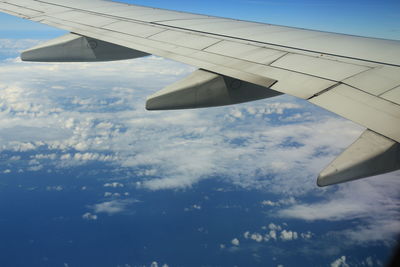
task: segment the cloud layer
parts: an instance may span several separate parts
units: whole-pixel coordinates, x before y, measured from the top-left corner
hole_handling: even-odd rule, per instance
[[[130,175],[124,178],[126,182],[144,190],[160,190],[186,188],[207,179],[218,179],[244,189],[257,189],[282,197],[278,201],[265,200],[262,206],[271,208],[277,217],[311,221],[342,221],[361,220],[360,226],[334,234],[346,236],[353,242],[384,241],[391,240],[399,231],[400,181],[397,173],[390,174],[323,189],[317,188],[315,182],[318,172],[342,150],[359,136],[363,128],[320,109],[304,101],[288,96],[281,96],[271,99],[233,106],[208,109],[175,111],[149,112],[144,109],[146,96],[190,74],[195,68],[155,57],[111,63],[51,64],[24,63],[18,59],[8,59],[0,62],[0,149],[10,155],[0,166],[0,171],[5,173],[37,171],[43,169],[62,169],[94,162],[104,162],[116,168],[129,170]],[[91,206],[94,213],[115,214],[124,211],[130,202],[126,200],[114,199]],[[271,229],[270,239],[292,240],[302,237],[300,232]],[[3,39],[1,49],[23,49],[25,45],[9,44]],[[116,181],[103,185],[109,189],[121,188],[125,185]],[[98,216],[91,213],[85,213],[82,218],[94,220]],[[261,240],[257,233],[249,233],[252,240]],[[116,192],[106,192],[108,197],[117,197]],[[313,195],[318,201],[311,202],[306,199]]]

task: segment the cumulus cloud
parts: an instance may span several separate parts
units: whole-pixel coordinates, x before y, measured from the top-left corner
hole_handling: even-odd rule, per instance
[[[320,202],[312,203],[299,203],[283,209],[279,210],[279,216],[287,218],[295,218],[310,221],[326,220],[327,221],[340,221],[363,220],[362,224],[354,226],[346,230],[336,232],[336,234],[344,236],[354,242],[361,243],[366,243],[375,241],[390,242],[394,240],[400,229],[400,223],[398,219],[400,216],[400,202],[398,198],[398,189],[400,185],[400,181],[397,177],[393,177],[389,184],[391,187],[389,188],[387,183],[385,183],[380,180],[368,179],[341,185],[338,190],[330,194],[328,198]]]
[[[304,239],[311,239],[313,235],[310,231],[309,231],[305,233],[301,233],[300,236]]]
[[[252,233],[249,231],[244,232],[243,235],[244,239],[248,240],[252,240],[259,243],[265,241],[263,242],[267,242],[272,240],[277,241],[289,241],[296,240],[300,238],[306,240],[312,238],[313,234],[309,231],[305,232],[299,232],[287,229],[283,229],[284,225],[286,228],[288,225],[284,223],[283,226],[273,223],[271,223],[267,226],[263,226],[262,228],[265,232],[260,233],[256,232]]]
[[[58,156],[54,153],[50,153],[52,154],[40,154],[32,155],[31,158],[38,159],[38,160],[42,159],[55,160],[57,157]]]
[[[109,155],[104,155],[97,153],[91,153],[88,152],[84,153],[75,153],[73,157],[74,160],[83,161],[111,161],[115,158],[113,156]]]
[[[105,192],[104,195],[104,197],[115,197],[116,198],[121,196],[121,194],[119,193]]]
[[[383,263],[379,260],[372,256],[370,256],[366,257],[362,262],[361,260],[361,265],[364,266],[370,267],[377,266],[383,266]]]
[[[353,220],[363,220],[360,224],[338,234],[360,241],[389,239],[398,233],[399,182],[396,174],[389,174],[378,177],[379,181],[367,180],[327,189],[316,188],[315,178],[319,171],[358,136],[365,129],[350,122],[323,111],[305,101],[286,96],[234,106],[195,110],[151,112],[145,111],[144,104],[147,96],[191,73],[195,68],[156,57],[147,57],[142,59],[100,64],[85,63],[73,64],[57,64],[25,63],[18,60],[0,63],[0,119],[2,126],[0,133],[0,149],[4,151],[25,152],[37,152],[32,163],[28,163],[24,171],[34,171],[54,168],[68,168],[72,165],[81,165],[96,161],[112,164],[116,168],[127,168],[134,174],[123,178],[128,180],[125,184],[135,184],[140,188],[156,190],[187,188],[203,180],[218,177],[228,183],[244,188],[256,189],[279,195],[281,199],[262,202],[265,207],[270,207],[282,217],[309,221],[324,220],[332,221]],[[13,164],[21,165],[19,157],[0,164],[1,170],[14,169]],[[278,240],[282,229],[268,229],[268,239]],[[125,209],[110,203],[98,207],[107,210]],[[3,48],[7,46],[15,50],[13,44],[2,41]],[[315,196],[319,201],[309,201]],[[309,197],[307,201],[302,201],[304,196]]]
[[[268,225],[268,229],[276,231],[276,230],[278,231],[282,229],[283,228],[279,225],[273,224],[275,223],[271,223]]]
[[[111,182],[113,183],[105,183],[104,186],[105,187],[117,188],[121,188],[125,186],[121,183],[115,182]]]
[[[337,259],[333,262],[332,262],[330,266],[333,267],[349,267],[349,266],[346,262],[346,256],[341,256],[341,257]]]
[[[266,234],[266,240],[268,240],[270,238],[276,240],[277,240],[277,234],[275,230],[270,230],[268,234],[267,236]]]
[[[265,200],[261,202],[261,205],[265,206],[269,206],[273,207],[285,205],[295,204],[296,202],[295,198],[293,197],[287,197],[289,198],[278,200],[280,201],[274,201],[276,202],[269,200]]]
[[[253,233],[250,237],[250,239],[251,239],[257,242],[262,242],[263,240],[263,236],[261,234],[257,233]]]
[[[85,213],[82,215],[82,217],[83,219],[88,220],[97,220],[98,218],[98,216],[89,212]]]
[[[92,206],[93,211],[96,213],[107,213],[108,215],[112,215],[126,211],[129,205],[139,202],[140,201],[129,199],[125,199],[127,200],[116,200],[108,201],[96,204]]]
[[[73,164],[84,164],[88,161],[101,161],[110,162],[126,168],[138,169],[137,174],[143,188],[154,190],[188,187],[213,175],[223,177],[240,186],[262,188],[273,191],[296,192],[308,191],[316,185],[308,178],[311,173],[316,173],[314,160],[328,162],[331,151],[321,159],[316,159],[315,152],[325,147],[343,147],[360,133],[360,128],[350,123],[325,114],[318,115],[312,120],[307,114],[315,108],[300,100],[285,96],[243,105],[211,109],[180,111],[146,112],[143,107],[147,95],[189,74],[194,68],[155,57],[104,64],[81,63],[77,64],[50,64],[15,62],[0,65],[2,80],[0,84],[0,103],[3,108],[0,117],[4,127],[0,144],[4,149],[25,150],[34,150],[38,148],[37,141],[41,141],[41,146],[54,151],[68,151],[50,163],[65,168]],[[301,115],[287,125],[281,120],[293,112]],[[49,138],[35,134],[46,126]],[[17,129],[29,129],[19,136],[11,135]],[[17,139],[13,144],[9,138]],[[31,131],[32,135],[23,134]],[[19,76],[23,70],[24,77]],[[70,77],[76,77],[72,82]]]
[[[46,127],[35,127],[19,126],[15,126],[10,128],[4,128],[0,129],[0,139],[9,142],[15,141],[22,142],[44,141],[61,140],[66,139],[71,136],[71,132],[63,129],[58,129]]]
[[[250,237],[250,233],[251,232],[247,231],[243,234],[243,236],[245,239],[249,239]]]
[[[277,204],[278,203],[269,200],[265,200],[261,202],[262,205],[267,206],[276,206]]]
[[[285,230],[283,230],[280,234],[280,239],[284,241],[288,241],[297,239],[298,237],[298,236],[297,232]]]
[[[20,52],[21,51],[34,46],[38,45],[41,41],[32,39],[8,39],[0,38],[0,58],[16,57]]]
[[[239,239],[235,238],[231,240],[231,244],[235,246],[239,246],[240,244],[240,243]]]

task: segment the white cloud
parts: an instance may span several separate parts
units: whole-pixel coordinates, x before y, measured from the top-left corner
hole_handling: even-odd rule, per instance
[[[277,234],[275,230],[270,230],[269,234],[269,238],[276,240],[277,240]]]
[[[4,107],[4,112],[0,114],[5,136],[12,136],[13,129],[30,129],[34,133],[40,133],[40,129],[47,127],[49,139],[39,135],[12,137],[17,139],[16,149],[34,150],[38,147],[33,143],[36,137],[52,150],[79,150],[75,153],[67,152],[49,164],[66,167],[72,164],[83,164],[87,161],[109,161],[123,167],[148,170],[140,174],[142,188],[154,190],[188,187],[213,175],[221,176],[240,186],[269,188],[273,191],[296,193],[314,188],[314,183],[308,179],[310,172],[315,172],[314,152],[324,146],[341,148],[351,141],[360,130],[352,124],[335,118],[317,114],[313,121],[301,115],[298,121],[306,119],[305,124],[293,123],[286,125],[270,123],[271,118],[278,120],[288,111],[307,112],[314,107],[288,96],[236,106],[199,110],[148,112],[143,109],[145,97],[160,88],[190,73],[194,68],[154,57],[102,64],[81,63],[77,64],[48,64],[15,62],[0,66],[0,72],[2,76],[0,104]],[[295,148],[282,145],[290,139],[297,140],[303,146]],[[0,144],[6,149],[12,145],[10,141],[0,139]],[[258,177],[271,175],[271,179],[260,182]],[[246,146],[236,144],[237,140],[245,140]],[[350,141],[334,141],[333,137]],[[325,162],[329,161],[329,155],[322,158]],[[98,151],[111,151],[104,155]],[[284,178],[275,180],[275,175]],[[19,77],[22,70],[26,75]],[[69,77],[79,77],[72,81]]]
[[[341,256],[341,257],[337,259],[333,262],[331,263],[331,267],[349,267],[349,266],[346,262],[346,256]]]
[[[128,176],[126,184],[137,184],[139,188],[154,190],[189,188],[194,184],[212,177],[221,177],[225,182],[246,188],[254,188],[281,196],[281,200],[266,200],[265,205],[275,207],[271,210],[283,217],[310,221],[321,220],[339,221],[357,219],[363,222],[337,234],[362,242],[369,240],[387,240],[398,234],[400,228],[398,224],[399,190],[398,173],[383,175],[376,180],[372,179],[326,189],[316,188],[315,178],[319,171],[362,132],[363,128],[321,110],[305,101],[286,96],[234,106],[195,110],[151,112],[143,110],[146,96],[189,74],[194,68],[155,57],[148,57],[142,59],[100,64],[84,63],[80,64],[57,64],[25,63],[18,60],[0,63],[0,120],[2,127],[0,133],[0,150],[7,151],[26,152],[47,149],[46,154],[37,152],[36,162],[20,171],[31,171],[55,168],[68,168],[72,165],[86,164],[90,161],[100,161],[110,163],[117,168],[129,168],[136,174]],[[268,238],[277,240],[281,229],[269,229]],[[317,196],[319,200],[302,202],[304,196],[311,198]],[[10,166],[1,166],[2,170],[14,168]],[[49,160],[46,155],[56,155]],[[22,158],[14,158],[15,164]]]
[[[240,241],[236,238],[235,238],[231,240],[231,244],[235,246],[239,246],[240,245]]]
[[[48,191],[62,191],[64,188],[62,186],[58,185],[59,186],[47,186],[46,189]]]
[[[278,231],[282,229],[281,226],[277,225],[273,223],[271,223],[268,225],[268,229],[273,230],[278,230]]]
[[[300,236],[304,239],[311,239],[313,235],[309,230],[308,232],[304,233],[300,233]]]
[[[288,241],[295,240],[299,238],[305,239],[309,239],[313,237],[313,233],[309,231],[304,233],[285,229],[282,230],[282,226],[272,223],[267,226],[260,227],[267,232],[256,233],[258,232],[252,233],[249,231],[244,232],[243,235],[244,239],[251,240],[256,242],[260,242],[264,241],[267,242],[271,240],[280,241]],[[282,224],[286,227],[289,226],[285,223]]]
[[[282,232],[281,230],[280,236],[281,240],[286,241],[294,240],[298,238],[298,236],[297,232],[285,230],[283,230]]]
[[[253,233],[252,235],[251,233],[250,239],[251,239],[257,242],[262,242],[263,240],[263,236],[261,234],[257,233]]]
[[[46,141],[61,140],[66,139],[71,136],[70,132],[66,130],[46,127],[34,127],[20,126],[18,125],[13,127],[0,129],[0,139],[10,142],[14,141],[23,142]]]
[[[105,187],[117,188],[121,188],[124,187],[124,184],[116,182],[111,182],[113,183],[105,183],[104,186]]]
[[[155,261],[153,261],[150,266],[151,267],[157,267],[160,265]],[[168,264],[164,264],[160,267],[168,267]]]
[[[278,204],[275,202],[273,202],[269,200],[265,200],[261,202],[262,205],[267,206],[275,206]]]
[[[297,202],[295,198],[291,196],[290,197],[283,199],[279,200],[279,204],[282,205],[292,205],[296,203]]]
[[[104,197],[112,197],[117,198],[121,196],[121,194],[119,193],[105,192],[104,195]]]
[[[83,220],[84,219],[87,220],[97,220],[98,218],[98,216],[94,214],[92,214],[89,212],[88,212],[82,215]]]
[[[64,154],[59,158],[62,160],[70,160],[71,158],[71,154]]]
[[[42,159],[55,160],[57,157],[58,156],[54,153],[50,154],[37,154],[33,156],[30,157],[32,157],[39,160]]]
[[[138,200],[127,199],[125,200],[116,200],[108,201],[93,205],[92,207],[94,212],[97,213],[106,213],[110,215],[116,214],[119,213],[126,211],[129,205],[139,202]]]
[[[202,179],[199,177],[188,177],[178,176],[176,177],[162,178],[158,178],[146,181],[144,181],[143,186],[143,187],[151,190],[155,190],[172,189],[189,187],[193,184],[196,183]]]
[[[243,236],[245,239],[249,239],[250,237],[250,233],[251,232],[247,231],[243,234]]]
[[[0,57],[13,57],[20,53],[20,51],[24,50],[28,48],[33,47],[39,44],[40,42],[41,41],[30,39],[0,39]]]
[[[348,203],[346,199],[346,201],[335,201],[323,203],[301,204],[295,205],[288,208],[280,211],[280,215],[283,217],[295,218],[299,218],[311,221],[318,220],[329,220],[336,221],[346,219],[351,219],[360,214],[364,205],[363,203]],[[321,212],[323,210],[326,212]]]
[[[310,221],[322,220],[333,221],[342,221],[347,220],[362,219],[363,223],[359,225],[353,225],[348,229],[335,233],[349,239],[357,243],[366,243],[376,241],[391,242],[399,232],[400,226],[398,219],[400,215],[400,203],[398,199],[398,190],[400,183],[397,177],[393,177],[389,184],[380,180],[368,179],[345,184],[339,186],[337,191],[331,193],[327,199],[318,203],[311,203],[295,204],[279,211],[279,216],[287,218],[295,218]]]

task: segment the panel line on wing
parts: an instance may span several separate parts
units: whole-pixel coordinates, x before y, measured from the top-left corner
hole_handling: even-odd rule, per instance
[[[259,91],[266,94],[265,89],[299,97],[362,125],[368,128],[367,135],[340,161],[336,161],[329,172],[321,173],[327,183],[343,181],[327,178],[340,171],[340,176],[349,169],[351,179],[358,177],[352,172],[365,166],[375,169],[385,165],[368,157],[366,162],[363,158],[350,165],[345,165],[359,153],[359,148],[377,148],[374,142],[368,141],[390,139],[399,142],[400,106],[400,42],[273,25],[172,11],[105,1],[47,0],[11,0],[7,2],[0,0],[0,9],[10,14],[51,25],[78,34],[75,39],[52,45],[51,41],[40,50],[34,49],[21,55],[21,59],[53,59],[57,61],[68,60],[105,60],[125,58],[130,52],[132,57],[143,56],[149,53],[199,67],[200,71],[189,79],[177,83],[162,93],[165,98],[174,92],[172,99],[157,98],[157,102],[150,101],[148,107],[154,109],[209,106],[234,103],[245,99],[256,99]],[[235,95],[230,91],[231,79],[243,84],[248,83],[240,94]],[[91,49],[87,46],[94,38],[104,45]],[[379,153],[385,164],[394,153]],[[396,142],[395,148],[397,168],[400,149]],[[382,135],[376,139],[370,131],[374,131]],[[249,88],[255,89],[249,98]],[[371,174],[362,172],[359,177]],[[386,166],[383,171],[392,170]],[[364,154],[370,155],[366,149]]]
[[[205,17],[203,18],[193,18],[187,19],[189,18],[173,19],[166,20],[154,21],[151,22],[155,23],[162,23],[166,22],[179,21],[190,20],[194,21],[197,20],[195,21],[207,20],[211,18],[209,17]]]
[[[353,121],[381,134],[398,142],[400,141],[400,133],[398,130],[398,123],[400,119],[400,106],[381,98],[375,96],[361,90],[355,89],[344,84],[342,84],[317,97],[313,98],[310,102],[315,104]]]
[[[263,44],[288,49],[293,49],[299,51],[316,53],[329,55],[337,57],[350,59],[355,60],[359,60],[367,62],[382,64],[390,66],[394,66],[399,67],[399,64],[389,63],[376,60],[372,60],[364,58],[359,58],[346,55],[342,55],[319,51],[314,49],[310,49],[290,46],[291,45],[280,44],[268,42],[265,42],[257,40],[232,36],[224,34],[217,33],[213,33],[191,29],[190,31],[194,33],[199,33],[203,34],[216,36],[238,40],[246,41],[250,42]],[[109,15],[102,13],[97,12],[94,10],[83,9],[73,8],[74,10],[81,11],[86,13],[90,13],[98,15],[112,18],[117,19],[127,20],[127,18],[115,16],[116,15]],[[150,24],[169,28],[173,28],[187,31],[188,29],[181,27],[173,26],[165,24],[160,23],[156,23],[145,21],[141,21],[142,23]],[[58,4],[54,4],[59,6],[68,8],[72,8],[67,6]],[[50,4],[45,1],[38,1],[45,3]],[[328,34],[330,33],[320,32],[324,34]],[[289,26],[288,29],[292,29]],[[137,20],[135,21],[139,21],[141,20]]]
[[[115,43],[148,53],[166,57],[192,65],[219,73],[227,76],[236,77],[242,80],[263,86],[265,85],[265,79],[275,79],[280,81],[274,85],[272,89],[306,99],[315,94],[331,86],[335,82],[308,75],[266,66],[252,62],[246,62],[242,60],[215,55],[211,57],[210,53],[206,53],[203,51],[198,51],[188,48],[179,48],[173,45],[169,45],[151,40],[119,33],[115,35],[111,34],[112,31],[70,22],[64,22],[60,25],[55,21],[49,23],[73,32],[93,38]],[[124,36],[130,37],[128,38],[119,39]]]
[[[335,88],[336,87],[337,87],[343,83],[339,82],[319,92],[308,98],[307,99],[308,101],[313,99],[314,98],[319,96]]]
[[[225,40],[220,39],[222,40],[220,40],[217,42],[208,46],[203,48],[203,49],[200,50],[205,51],[211,47],[215,45],[217,45]]]
[[[343,58],[362,61],[379,64],[391,66],[400,67],[400,65],[391,63],[387,63],[378,61],[359,58],[348,56],[329,53],[313,50],[295,47],[293,47],[285,45],[277,44],[266,42],[259,41],[250,39],[237,37],[233,37],[228,35],[214,33],[210,33],[203,31],[193,30],[193,29],[189,31],[205,34],[211,35],[228,38],[238,40],[257,43],[262,44],[268,45],[276,47],[286,48],[300,51],[309,52],[320,54],[322,54]],[[154,23],[150,23],[157,25],[170,27],[183,30],[188,30],[182,27],[170,26],[164,24]]]
[[[386,53],[385,57],[374,57],[369,59],[365,53],[359,53],[359,56],[352,56],[345,51],[343,52],[334,53],[328,49],[323,53],[324,48],[319,49],[311,45],[298,45],[300,46],[291,45],[286,42],[278,43],[280,42],[266,42],[258,38],[252,38],[236,36],[234,35],[224,34],[220,32],[211,33],[203,30],[190,29],[191,32],[217,36],[238,40],[248,41],[254,43],[260,43],[276,47],[281,47],[285,49],[292,49],[298,51],[323,54],[338,57],[354,60],[361,60],[361,61],[387,65],[390,66],[400,66],[396,61],[391,60],[390,53]],[[72,7],[70,3],[60,4],[43,1],[34,1],[30,5],[34,5],[33,3],[42,3],[51,6],[57,6],[80,12],[83,12],[89,14],[93,14],[97,16],[107,17],[119,20],[127,20],[127,17],[121,17],[117,15],[109,15],[105,14],[105,11],[99,12],[100,8],[114,7],[125,6],[133,11],[137,10],[137,6],[124,5],[120,3],[104,2],[99,3],[101,6],[95,5],[97,6],[90,5],[85,1],[82,8],[78,8]],[[149,24],[171,28],[175,27],[176,29],[189,30],[184,27],[178,27],[166,24],[158,23],[152,23],[151,21],[135,20]],[[178,18],[180,14],[192,14],[187,12],[180,12],[157,9],[153,9],[158,11],[162,14],[177,14]],[[330,33],[318,31],[310,31],[310,33],[314,32],[321,37],[321,34],[332,36],[332,40],[336,42],[336,38],[341,36]],[[288,30],[303,31],[307,34],[308,30],[286,27]],[[354,36],[347,35],[347,38],[352,38],[359,43],[363,41]],[[394,44],[387,43],[388,48],[392,48]],[[261,24],[267,27],[271,27],[275,25]],[[232,23],[240,20],[230,20]],[[193,16],[201,16],[197,14],[193,14]],[[250,23],[244,21],[242,23]],[[151,9],[148,7],[141,7],[146,8]],[[374,43],[372,47],[376,46]],[[28,1],[27,5],[29,5],[29,1]],[[276,25],[278,27],[284,27]],[[382,58],[382,60],[378,59]]]

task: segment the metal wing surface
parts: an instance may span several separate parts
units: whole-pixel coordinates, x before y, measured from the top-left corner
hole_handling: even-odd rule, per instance
[[[400,132],[400,41],[369,38],[229,19],[98,0],[0,0],[0,11],[69,31],[68,35],[22,53],[22,59],[30,61],[103,61],[137,57],[153,54],[195,66],[200,69],[186,79],[170,86],[150,97],[146,105],[148,109],[171,109],[205,107],[231,104],[269,97],[283,93],[299,97],[366,127],[366,132],[340,156],[321,172],[318,182],[321,186],[333,184],[392,171],[400,168],[399,148]]]

